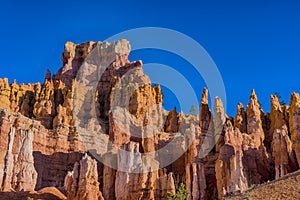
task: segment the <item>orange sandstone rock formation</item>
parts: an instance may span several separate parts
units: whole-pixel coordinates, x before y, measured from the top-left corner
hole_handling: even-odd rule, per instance
[[[168,192],[175,193],[179,183],[183,182],[186,186],[188,199],[203,199],[222,198],[229,194],[243,192],[249,185],[261,183],[278,178],[299,168],[300,158],[300,98],[298,93],[292,93],[290,106],[281,106],[276,96],[271,96],[271,113],[265,113],[260,107],[258,99],[253,89],[246,111],[240,102],[234,119],[225,114],[221,99],[216,97],[212,113],[208,103],[208,89],[203,90],[201,102],[199,102],[200,112],[198,116],[186,115],[176,110],[166,111],[162,108],[162,96],[160,86],[153,86],[149,78],[144,74],[141,61],[132,62],[128,60],[131,45],[125,39],[113,43],[89,42],[81,44],[66,43],[62,57],[63,67],[52,77],[50,71],[46,72],[44,83],[26,84],[19,84],[15,81],[10,84],[6,78],[0,80],[0,191],[32,191],[51,187],[62,188],[64,185],[69,199],[129,199],[166,199]],[[93,57],[97,52],[104,56],[100,64],[106,67],[101,77],[97,77],[97,62]],[[85,87],[92,88],[93,93],[87,92]],[[167,146],[171,147],[164,151],[158,151]],[[95,87],[89,87],[93,83]]]

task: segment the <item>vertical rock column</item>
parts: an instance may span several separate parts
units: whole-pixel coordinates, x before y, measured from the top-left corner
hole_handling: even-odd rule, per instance
[[[187,193],[188,199],[197,200],[203,200],[205,199],[206,191],[205,193],[206,187],[206,181],[204,168],[203,164],[199,163],[188,163],[186,166],[186,181]]]
[[[240,131],[242,133],[246,133],[247,131],[247,119],[246,112],[245,112],[243,104],[239,102],[237,108],[236,117],[235,115],[234,122],[234,127],[237,127]]]
[[[273,174],[273,168],[272,168],[270,155],[268,154],[265,145],[264,147],[265,134],[262,125],[262,121],[261,116],[263,111],[262,110],[254,90],[252,90],[249,103],[248,103],[246,111],[247,115],[247,134],[243,134],[243,164],[246,170],[244,171],[246,172],[249,185],[254,184],[259,184],[267,181],[272,179]]]
[[[254,148],[258,148],[262,145],[265,138],[264,132],[262,127],[261,114],[261,109],[256,95],[254,90],[253,89],[250,98],[250,100],[247,106],[246,113],[247,111],[247,134],[251,136],[253,139],[254,144]]]
[[[229,120],[225,124],[226,118],[222,102],[217,96],[214,105],[214,113],[215,135],[220,135],[219,140],[216,145],[216,150],[219,154],[218,159],[215,167],[217,183],[218,195],[219,200],[224,196],[230,193],[242,192],[248,188],[247,180],[243,172],[242,155],[243,157],[242,144],[243,140],[242,135],[239,128],[244,129],[243,124],[245,124],[245,114],[243,114],[243,108],[241,104],[239,104],[237,113],[240,114],[236,119],[238,126],[234,128]]]
[[[33,133],[30,129],[28,130],[21,130],[15,137],[15,127],[11,127],[11,130],[9,134],[9,141],[7,153],[5,159],[4,175],[3,179],[2,188],[3,191],[8,191],[12,190],[21,191],[33,191],[35,187],[37,180],[37,173],[34,167],[33,149],[32,145],[33,139]]]
[[[68,199],[77,200],[104,200],[104,199],[100,190],[99,189],[98,175],[97,166],[97,161],[93,159],[89,156],[87,154],[81,159],[80,164],[76,163],[75,164],[72,172],[69,172],[65,178],[65,188],[67,191],[68,195]]]
[[[115,189],[116,199],[120,200],[141,199],[145,199],[154,200],[156,196],[159,197],[164,193],[169,192],[165,190],[170,190],[170,192],[174,192],[174,182],[172,183],[173,179],[167,178],[168,179],[159,178],[159,174],[158,171],[152,171],[150,167],[157,168],[158,162],[152,161],[151,160],[146,161],[148,158],[142,155],[139,151],[139,143],[130,141],[129,143],[122,145],[121,149],[119,149],[118,158],[118,165],[119,169],[116,174]],[[146,166],[144,164],[148,162],[155,162]],[[164,182],[168,185],[163,185]]]
[[[292,93],[290,102],[289,117],[290,130],[291,134],[292,147],[295,152],[298,164],[299,167],[300,163],[300,97],[298,93]]]
[[[224,125],[226,120],[226,116],[225,116],[223,104],[220,98],[218,97],[215,98],[214,107],[214,128],[216,148],[216,152],[219,152],[222,144],[221,140],[224,139],[221,137]]]
[[[275,178],[278,179],[286,174],[295,170],[297,165],[293,155],[292,148],[292,143],[288,135],[287,124],[285,120],[285,115],[277,97],[275,96],[271,96],[271,111],[270,116],[271,124],[270,131],[270,136],[269,136],[272,140],[272,155],[274,159],[275,167],[275,174],[276,172]]]
[[[12,187],[11,184],[11,182],[13,175],[14,160],[12,152],[13,145],[14,141],[15,133],[15,127],[11,127],[9,134],[9,141],[7,151],[5,158],[4,171],[2,185],[2,191],[10,191]]]
[[[233,128],[233,127],[230,121],[227,121],[224,130],[224,141],[225,145],[221,146],[219,156],[215,167],[217,183],[218,195],[219,200],[224,196],[231,193],[242,192],[247,189],[248,185],[247,180],[244,174],[243,170],[244,170],[242,162],[243,151],[242,150],[242,143],[243,139],[241,134],[238,128]]]

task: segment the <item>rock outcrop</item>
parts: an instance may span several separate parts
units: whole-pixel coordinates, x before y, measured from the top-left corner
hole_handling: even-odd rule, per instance
[[[296,162],[294,158],[294,155],[292,151],[292,144],[288,135],[288,131],[286,126],[285,125],[280,129],[275,129],[273,133],[272,150],[272,156],[274,157],[275,167],[275,172],[276,174],[275,179],[277,179],[285,175],[290,172],[294,171],[296,168]]]
[[[163,97],[160,85],[153,85],[148,77],[144,74],[141,61],[130,62],[128,58],[130,51],[130,44],[126,39],[111,43],[103,42],[87,42],[82,44],[66,43],[62,57],[63,67],[52,76],[50,70],[46,72],[44,83],[18,84],[15,80],[10,84],[6,78],[0,80],[0,191],[30,191],[53,187],[60,188],[65,187],[69,199],[104,199],[108,200],[151,199],[167,199],[168,193],[175,194],[180,183],[185,183],[188,199],[201,199],[222,198],[227,195],[245,191],[249,185],[258,184],[281,177],[298,169],[300,161],[300,98],[298,93],[292,93],[290,106],[281,106],[277,97],[271,95],[271,113],[264,113],[253,89],[246,111],[242,104],[238,104],[237,113],[234,118],[226,115],[221,99],[216,96],[212,113],[208,101],[208,90],[204,87],[201,102],[199,102],[200,112],[198,116],[186,115],[176,110],[166,111],[162,108]]]
[[[206,186],[205,170],[203,164],[199,163],[188,163],[186,166],[186,176],[187,194],[187,198],[190,199],[196,200],[200,199],[202,200],[206,198],[206,190],[207,184]]]
[[[98,179],[97,162],[97,161],[93,159],[89,156],[86,153],[85,155],[80,162],[81,163],[76,162],[75,164],[72,172],[69,172],[65,178],[65,186],[64,186],[68,194],[68,199],[79,200],[104,200],[104,199],[100,190]]]
[[[237,108],[236,115],[234,119],[234,126],[238,128],[239,129],[241,133],[246,133],[247,131],[247,116],[245,111],[244,108],[243,104],[239,102]]]
[[[300,97],[298,93],[292,93],[290,102],[289,115],[289,120],[292,145],[293,145],[293,149],[295,152],[298,164],[299,166],[300,164]]]
[[[175,193],[175,187],[172,173],[167,175],[166,172],[161,173],[157,170],[152,172],[151,169],[141,169],[147,167],[152,167],[155,169],[158,164],[160,163],[156,162],[145,166],[143,160],[148,158],[139,153],[139,143],[134,142],[130,142],[124,145],[123,145],[118,155],[118,166],[126,166],[127,171],[122,171],[118,170],[116,173],[115,190],[116,195],[116,199],[126,200],[129,199],[155,199],[166,198],[167,192]],[[126,153],[130,151],[130,154]]]
[[[242,192],[246,190],[248,186],[247,180],[244,174],[244,169],[242,161],[243,153],[242,146],[243,138],[238,128],[233,128],[233,127],[230,121],[227,121],[223,129],[224,133],[224,145],[220,149],[219,157],[216,163],[216,176],[217,180],[218,196],[220,200],[224,196],[238,192]]]
[[[202,94],[202,96],[199,110],[200,112],[199,126],[200,126],[203,133],[206,133],[211,128],[212,116],[208,103],[208,90],[205,88],[204,87]]]
[[[248,103],[246,111],[247,115],[247,133],[243,135],[243,153],[244,151],[243,162],[244,166],[249,185],[254,184],[258,184],[266,181],[272,179],[273,169],[269,153],[268,153],[264,144],[265,137],[265,133],[263,129],[262,116],[263,111],[262,110],[254,90],[252,90],[249,103]]]
[[[2,186],[2,191],[34,191],[37,180],[37,173],[34,166],[33,149],[32,145],[33,141],[33,134],[31,130],[21,130],[17,135],[15,132],[15,127],[12,126],[10,129],[8,146],[5,158],[4,168],[1,180]]]
[[[272,144],[272,155],[274,159],[275,167],[275,180],[285,175],[290,172],[295,171],[297,167],[297,163],[294,156],[294,152],[292,150],[292,143],[288,135],[288,131],[287,126],[288,122],[286,120],[287,112],[286,114],[287,109],[286,106],[281,106],[279,102],[278,97],[271,95],[271,111],[270,116],[271,124],[269,132],[269,136],[272,140],[271,146]]]
[[[252,90],[249,103],[248,103],[246,111],[247,115],[247,133],[252,139],[253,137],[253,142],[254,148],[259,148],[262,144],[265,138],[264,132],[262,126],[261,113],[262,111],[256,95],[254,90]]]
[[[214,132],[216,148],[216,152],[219,152],[222,144],[219,143],[223,141],[222,140],[223,138],[221,137],[222,133],[226,120],[226,116],[225,116],[223,104],[220,98],[218,97],[215,98],[214,107]]]

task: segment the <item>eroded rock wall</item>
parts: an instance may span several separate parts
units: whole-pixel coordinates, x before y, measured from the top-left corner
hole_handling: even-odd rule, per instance
[[[271,113],[265,113],[261,108],[257,97],[253,89],[246,110],[242,104],[238,104],[237,113],[234,118],[225,115],[222,100],[216,96],[212,113],[208,100],[208,89],[204,89],[199,104],[200,112],[198,116],[186,115],[176,110],[166,111],[162,108],[163,96],[159,85],[153,86],[149,78],[144,74],[141,61],[132,62],[128,60],[131,45],[125,39],[113,43],[89,42],[78,45],[67,41],[62,55],[63,67],[52,77],[50,71],[46,72],[44,83],[26,84],[19,84],[15,81],[10,84],[6,78],[0,80],[0,191],[35,190],[50,186],[59,187],[65,185],[69,199],[166,199],[169,192],[174,194],[180,183],[185,183],[188,199],[203,199],[222,198],[229,194],[243,192],[248,186],[276,179],[299,168],[300,156],[300,98],[298,93],[292,93],[290,106],[281,106],[277,97],[271,95]],[[95,52],[105,56],[101,60],[95,59]],[[105,66],[99,78],[97,66]],[[165,151],[157,152],[167,146],[171,147]],[[110,166],[103,165],[101,159]],[[91,89],[92,93],[84,89]]]

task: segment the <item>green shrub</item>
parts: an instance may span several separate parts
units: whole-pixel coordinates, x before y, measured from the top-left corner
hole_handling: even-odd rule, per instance
[[[174,194],[170,192],[167,193],[167,199],[170,200],[187,200],[187,194],[185,185],[182,183],[180,183],[179,188],[177,190],[176,194]]]

